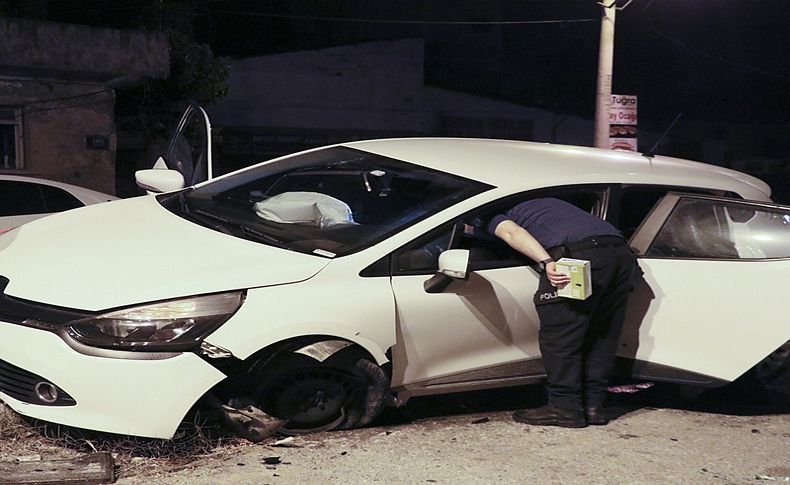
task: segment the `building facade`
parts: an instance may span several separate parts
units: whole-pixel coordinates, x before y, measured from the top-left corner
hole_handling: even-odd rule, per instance
[[[586,145],[592,145],[593,121],[468,94],[426,86],[424,80],[424,43],[420,38],[395,41],[385,41],[248,58],[231,62],[228,94],[208,109],[215,132],[219,133],[220,165],[214,169],[221,173],[277,156],[317,146],[361,139],[414,136],[482,137]]]
[[[114,113],[116,88],[133,85],[147,78],[165,78],[169,70],[169,51],[166,36],[162,33],[130,31],[26,20],[0,18],[0,171],[5,173],[26,174],[70,183],[113,194],[116,186],[115,168],[117,143]]]

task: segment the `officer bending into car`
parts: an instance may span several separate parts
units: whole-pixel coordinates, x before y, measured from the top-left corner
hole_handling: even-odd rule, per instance
[[[539,343],[547,376],[547,404],[538,408],[517,411],[513,416],[516,421],[528,424],[581,428],[588,424],[601,425],[609,422],[603,410],[609,378],[615,361],[617,346],[624,320],[627,300],[636,266],[635,258],[620,232],[609,223],[567,202],[553,198],[540,198],[519,203],[503,214],[496,215],[488,223],[487,230],[504,241],[514,249],[540,264],[540,285],[533,298],[540,321]],[[570,277],[556,271],[555,262],[560,256],[590,261],[592,294],[582,301],[558,296],[556,291],[569,283]]]

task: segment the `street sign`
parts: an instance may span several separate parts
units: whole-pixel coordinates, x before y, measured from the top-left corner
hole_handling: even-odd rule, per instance
[[[613,94],[611,97],[611,102],[609,114],[609,148],[618,150],[637,151],[638,140],[637,135],[637,95],[617,95]]]

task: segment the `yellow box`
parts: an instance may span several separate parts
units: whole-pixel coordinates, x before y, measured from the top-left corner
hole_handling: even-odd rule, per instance
[[[570,283],[561,289],[557,289],[557,295],[563,297],[581,300],[585,299],[591,295],[592,291],[590,262],[586,260],[582,260],[569,258],[561,258],[556,263],[556,271],[569,275],[571,279]]]

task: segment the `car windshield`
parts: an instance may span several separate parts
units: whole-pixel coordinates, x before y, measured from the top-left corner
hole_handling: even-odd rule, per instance
[[[300,154],[256,166],[217,180],[201,187],[159,196],[160,203],[173,213],[209,228],[235,236],[286,249],[328,257],[343,256],[366,248],[430,215],[491,187],[485,184],[421,166],[346,147],[333,147]]]

